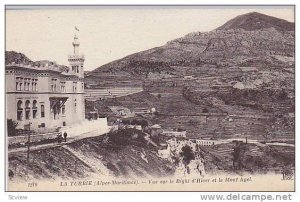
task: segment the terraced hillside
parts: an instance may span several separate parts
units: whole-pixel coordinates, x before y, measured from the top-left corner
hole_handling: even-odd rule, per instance
[[[294,137],[295,79],[295,60],[294,56],[295,42],[294,23],[255,12],[238,16],[216,29],[209,32],[196,32],[190,33],[185,36],[168,42],[163,46],[130,55],[102,66],[93,71],[94,75],[108,74],[113,75],[134,75],[133,79],[141,79],[145,91],[158,99],[153,101],[148,99],[148,95],[136,94],[139,98],[128,97],[123,100],[117,99],[118,103],[132,109],[136,105],[143,105],[149,107],[157,107],[159,114],[155,117],[150,118],[150,122],[160,124],[164,127],[172,129],[183,128],[187,130],[188,135],[196,137],[211,136],[215,137],[249,136],[261,139],[269,135],[276,139],[282,139],[286,135],[289,142]]]

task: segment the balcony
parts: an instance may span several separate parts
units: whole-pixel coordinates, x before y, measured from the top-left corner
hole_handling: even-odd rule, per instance
[[[85,57],[84,55],[69,55],[68,58],[70,60],[83,59],[84,61]]]

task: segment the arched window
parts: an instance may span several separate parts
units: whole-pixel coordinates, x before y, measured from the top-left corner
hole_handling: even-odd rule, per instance
[[[23,103],[20,99],[17,103],[17,108],[19,109],[23,109]]]
[[[65,115],[65,105],[62,105],[62,115]]]
[[[45,110],[44,105],[41,105],[41,117],[45,117]]]
[[[37,102],[38,101],[34,100],[32,106],[33,119],[37,118]]]
[[[26,91],[27,87],[27,83],[25,78],[24,81],[24,86],[22,90]]]
[[[22,120],[23,116],[23,103],[20,99],[17,103],[17,120]]]
[[[26,108],[30,108],[30,101],[28,100],[26,100],[25,105]]]
[[[25,119],[28,119],[26,120],[30,119],[30,101],[28,100],[26,100],[25,105]]]
[[[73,82],[73,92],[77,92],[77,82]]]

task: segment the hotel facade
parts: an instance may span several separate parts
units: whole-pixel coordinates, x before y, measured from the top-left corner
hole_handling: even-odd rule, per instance
[[[31,129],[38,131],[40,130],[53,129],[78,123],[85,119],[84,85],[84,55],[78,54],[79,44],[78,38],[75,34],[73,43],[74,53],[68,57],[69,64],[68,68],[57,65],[54,63],[44,62],[37,66],[21,64],[8,64],[5,69],[6,73],[6,118],[18,122],[17,128],[23,129],[29,126],[29,123]]]

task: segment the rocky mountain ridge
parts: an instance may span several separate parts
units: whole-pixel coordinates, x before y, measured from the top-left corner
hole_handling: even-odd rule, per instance
[[[204,65],[209,65],[212,67],[223,67],[251,65],[270,66],[284,66],[288,65],[278,59],[278,56],[282,57],[293,58],[295,43],[294,23],[257,13],[251,13],[239,16],[229,21],[215,30],[208,32],[194,32],[180,38],[168,42],[163,46],[136,53],[97,68],[92,73],[106,73],[129,72],[134,75],[140,75],[147,76],[149,73],[174,72],[173,66],[183,66],[198,67]],[[260,26],[253,26],[256,24],[263,24]]]

